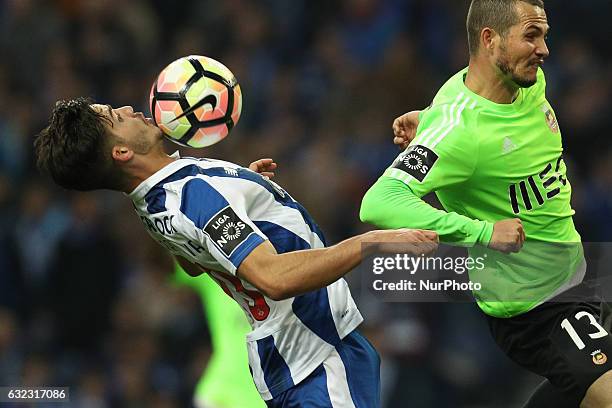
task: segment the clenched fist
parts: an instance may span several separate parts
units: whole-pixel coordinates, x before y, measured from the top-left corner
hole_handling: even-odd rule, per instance
[[[488,247],[495,250],[508,254],[509,253],[517,253],[522,247],[525,241],[525,234],[521,219],[508,219],[506,220],[499,221],[494,224],[492,237],[489,243]]]

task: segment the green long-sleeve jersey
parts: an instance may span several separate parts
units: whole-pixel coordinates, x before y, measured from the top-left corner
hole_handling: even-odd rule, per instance
[[[482,310],[493,316],[507,317],[526,312],[552,295],[569,282],[583,262],[582,246],[572,219],[574,212],[570,204],[571,190],[562,156],[561,133],[554,112],[545,95],[546,84],[543,72],[539,69],[537,82],[533,87],[520,89],[517,97],[512,104],[497,104],[476,94],[464,85],[467,68],[455,75],[439,90],[430,107],[421,113],[416,137],[405,151],[401,153],[364,197],[361,210],[361,220],[386,228],[419,228],[437,231],[442,241],[472,245],[470,256],[487,255],[486,269],[470,271],[470,280],[482,283],[483,290],[475,295]],[[528,239],[520,253],[507,256],[486,250],[493,232],[493,223],[508,218],[521,218]],[[420,199],[433,190],[446,211],[437,210]],[[517,292],[521,294],[520,302],[516,297]]]

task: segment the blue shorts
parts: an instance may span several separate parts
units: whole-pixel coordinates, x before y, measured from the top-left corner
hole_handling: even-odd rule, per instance
[[[369,342],[356,331],[347,335],[326,360],[305,379],[298,384],[282,393],[275,398],[266,402],[269,408],[380,408],[380,359],[378,354]]]

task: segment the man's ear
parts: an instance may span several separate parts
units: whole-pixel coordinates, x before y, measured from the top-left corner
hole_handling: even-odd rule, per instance
[[[488,54],[492,54],[494,51],[500,39],[500,37],[496,31],[490,28],[486,27],[481,31],[481,45]]]
[[[112,156],[113,160],[121,163],[125,163],[131,160],[134,154],[133,150],[124,145],[115,145],[112,149]]]

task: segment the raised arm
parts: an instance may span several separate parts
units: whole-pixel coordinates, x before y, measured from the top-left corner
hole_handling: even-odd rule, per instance
[[[415,139],[413,134],[422,116],[418,111],[409,112],[396,119],[393,125],[396,145],[409,138],[410,145],[394,162],[381,178],[371,187],[364,197],[360,212],[361,221],[383,228],[417,228],[437,231],[441,241],[466,244],[482,244],[503,252],[517,252],[526,238],[519,219],[500,220],[495,224],[486,220],[473,219],[460,214],[436,209],[421,199],[425,194],[453,185],[459,185],[471,177],[478,159],[478,142],[474,135],[466,132],[459,126],[447,127],[447,131],[437,134],[436,130],[442,129],[445,122],[436,110],[441,108],[434,106],[432,114],[425,118],[424,129],[420,129]]]

